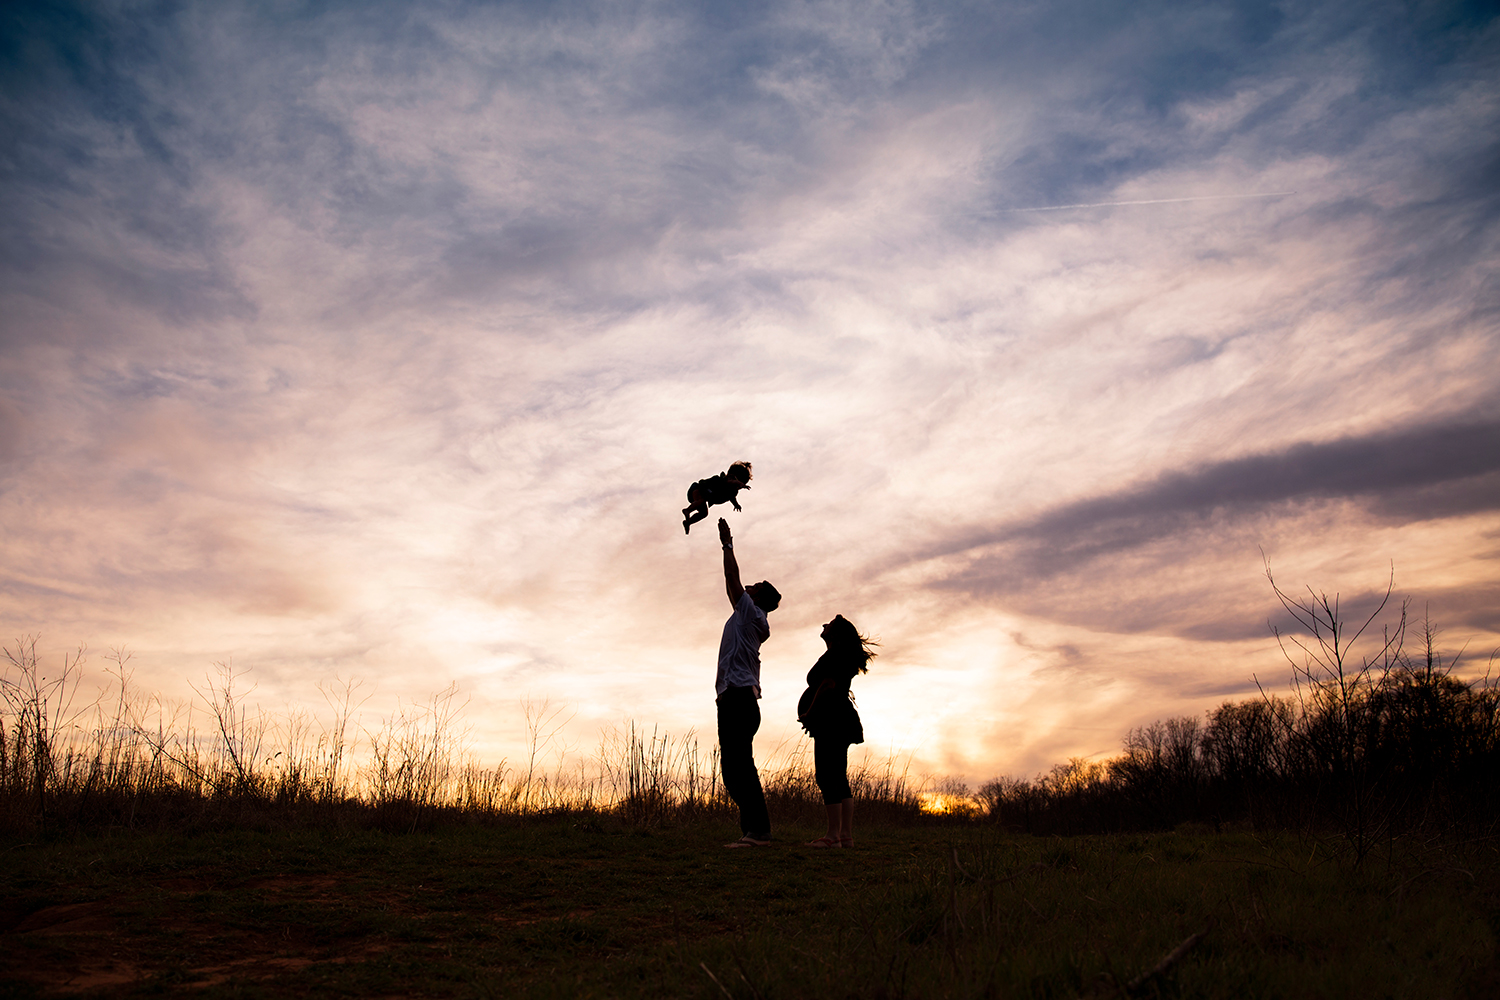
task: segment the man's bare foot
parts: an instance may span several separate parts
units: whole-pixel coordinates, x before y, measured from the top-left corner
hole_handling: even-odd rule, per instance
[[[743,836],[739,840],[723,845],[728,848],[766,847],[771,845],[772,842],[769,838],[763,839],[748,834]]]

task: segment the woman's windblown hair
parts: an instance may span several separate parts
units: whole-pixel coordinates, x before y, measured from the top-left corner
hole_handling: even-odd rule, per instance
[[[829,654],[857,661],[859,673],[867,673],[867,661],[877,655],[872,648],[880,644],[859,633],[855,626],[841,615],[837,615],[829,626],[828,643]]]

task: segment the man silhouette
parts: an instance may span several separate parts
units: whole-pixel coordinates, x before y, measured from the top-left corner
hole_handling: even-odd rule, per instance
[[[718,525],[722,548],[726,590],[733,612],[724,627],[719,653],[716,681],[717,722],[723,780],[727,792],[740,810],[741,838],[725,846],[732,848],[768,846],[771,842],[770,820],[753,755],[753,739],[762,719],[757,702],[761,695],[759,647],[770,634],[767,614],[777,608],[782,595],[767,581],[742,587],[728,522],[720,517]]]

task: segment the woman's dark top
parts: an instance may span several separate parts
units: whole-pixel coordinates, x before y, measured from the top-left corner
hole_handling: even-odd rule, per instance
[[[864,742],[862,724],[857,711],[849,696],[851,682],[864,662],[861,657],[836,654],[829,650],[813,665],[807,676],[808,687],[799,700],[798,710],[799,720],[814,739],[858,744]]]

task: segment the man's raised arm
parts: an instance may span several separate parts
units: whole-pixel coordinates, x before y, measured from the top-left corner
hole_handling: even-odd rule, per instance
[[[746,592],[742,585],[738,566],[733,550],[733,540],[728,522],[720,517],[718,525],[724,560],[724,570],[727,594],[731,605],[737,607],[740,596]]]

